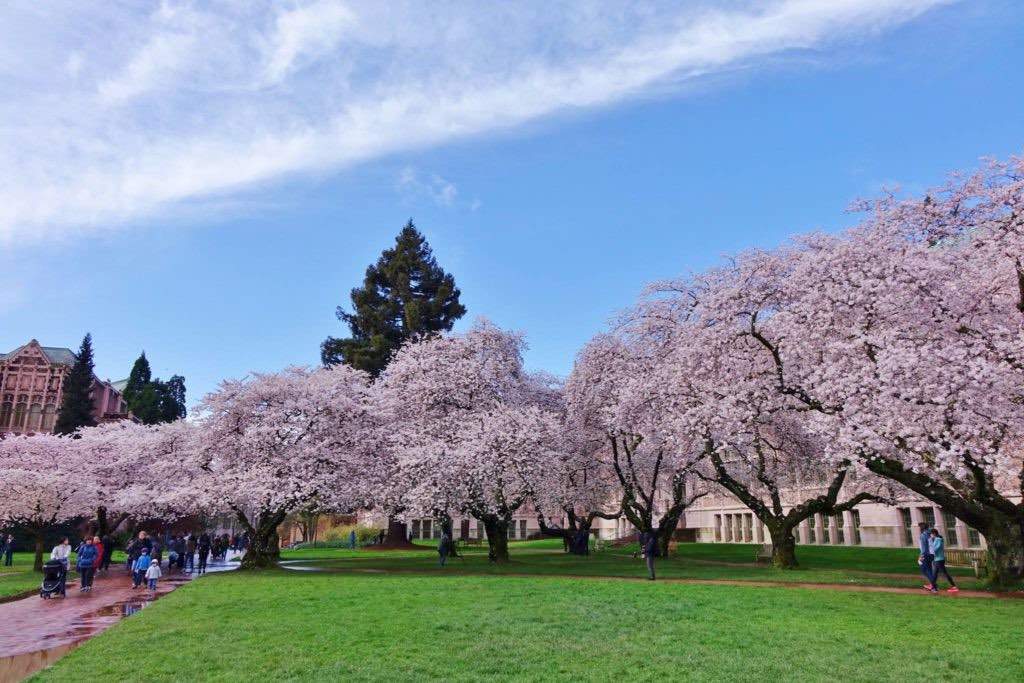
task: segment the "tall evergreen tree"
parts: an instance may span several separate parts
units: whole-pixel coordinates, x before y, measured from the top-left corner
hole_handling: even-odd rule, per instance
[[[91,393],[94,374],[94,364],[91,334],[86,334],[82,341],[76,360],[63,383],[63,396],[60,412],[55,427],[55,432],[61,434],[70,434],[85,426],[95,426]]]
[[[384,369],[394,351],[411,338],[450,330],[466,310],[459,300],[460,294],[453,277],[438,265],[426,240],[410,220],[398,235],[394,247],[383,252],[377,263],[367,267],[363,286],[351,290],[352,312],[347,312],[339,305],[336,316],[350,327],[351,336],[346,338],[328,337],[321,345],[322,362],[326,365],[345,363],[376,376]]]
[[[132,367],[123,396],[130,410],[135,411],[135,403],[144,386],[151,381],[151,368],[144,351],[143,351]]]
[[[162,403],[163,415],[164,422],[170,422],[187,417],[185,377],[178,375],[173,375],[167,382],[163,384],[164,390],[164,395]]]

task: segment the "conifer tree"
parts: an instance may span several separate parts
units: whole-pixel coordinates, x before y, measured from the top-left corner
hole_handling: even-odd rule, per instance
[[[136,402],[144,386],[151,382],[151,370],[150,365],[144,351],[135,362],[130,373],[128,381],[123,393],[123,397],[129,408],[134,412],[136,408]]]
[[[352,336],[345,338],[328,337],[321,345],[322,362],[328,366],[344,363],[376,376],[384,369],[394,351],[409,339],[449,330],[467,310],[459,301],[460,294],[453,277],[438,265],[426,240],[410,220],[398,235],[393,248],[385,250],[377,262],[367,268],[363,285],[351,291],[352,313],[338,306],[337,317],[349,326]]]
[[[91,393],[94,374],[94,364],[91,334],[86,334],[82,341],[76,360],[64,381],[61,409],[55,427],[55,432],[59,434],[70,434],[85,426],[95,426]]]

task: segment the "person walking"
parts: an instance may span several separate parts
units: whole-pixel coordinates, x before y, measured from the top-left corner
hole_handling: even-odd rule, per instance
[[[99,536],[93,536],[93,544],[96,550],[96,560],[94,564],[94,569],[97,573],[101,566],[105,552],[105,548]]]
[[[77,567],[80,577],[80,591],[85,592],[90,592],[92,587],[98,555],[97,551],[92,538],[86,538],[85,542],[80,546],[77,552]]]
[[[108,572],[114,548],[113,545],[113,540],[109,535],[105,535],[102,539],[102,543],[103,551],[100,565],[100,569]]]
[[[349,542],[349,548],[353,551],[356,547],[356,543],[357,539],[355,529],[350,530],[349,539],[348,544]]]
[[[438,546],[439,560],[440,567],[444,568],[452,549],[452,539],[448,532],[444,531],[440,537]]]
[[[933,564],[929,592],[934,593],[938,593],[937,579],[940,573],[946,578],[950,585],[948,592],[953,593],[960,592],[945,565],[944,539],[937,529],[933,528],[930,531],[930,550],[933,557]]]
[[[15,548],[15,544],[13,535],[8,534],[5,539],[2,547],[3,553],[3,562],[4,566],[12,566],[13,562],[13,553]]]
[[[145,573],[145,577],[147,581],[147,586],[150,591],[156,591],[158,579],[161,578],[162,574],[160,567],[156,560],[154,558]]]
[[[930,533],[928,524],[924,522],[918,523],[919,531],[919,557],[918,561],[921,572],[928,582],[924,587],[926,590],[930,590],[934,582],[933,571],[933,557],[931,549],[931,544]]]
[[[189,534],[185,542],[185,571],[190,574],[194,572],[195,568],[195,555],[197,546],[195,538],[192,534]]]
[[[653,530],[642,535],[642,547],[649,574],[649,580],[655,580],[655,558],[658,552],[658,539],[656,530]]]
[[[142,548],[141,553],[133,565],[132,582],[132,588],[136,590],[143,582],[145,575],[149,568],[155,560],[150,555],[148,549]],[[156,564],[159,568],[159,563]]]
[[[198,562],[198,574],[202,575],[206,573],[207,563],[211,550],[211,541],[209,535],[204,532],[200,537],[197,544]]]
[[[67,537],[63,537],[60,543],[53,548],[51,552],[51,560],[56,560],[61,562],[64,568],[65,574],[69,569],[69,558],[71,551],[69,540]]]

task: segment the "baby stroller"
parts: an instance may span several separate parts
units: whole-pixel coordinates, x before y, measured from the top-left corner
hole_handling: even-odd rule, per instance
[[[49,599],[55,595],[66,597],[66,571],[63,563],[58,560],[50,560],[45,563],[43,569],[44,577],[40,591],[40,597],[44,599]]]

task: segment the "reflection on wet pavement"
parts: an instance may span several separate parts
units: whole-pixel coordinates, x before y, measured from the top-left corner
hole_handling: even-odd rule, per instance
[[[156,592],[131,588],[130,574],[120,566],[98,578],[93,592],[82,594],[69,585],[68,597],[43,601],[36,595],[0,606],[0,683],[14,683],[51,664],[82,642],[100,633],[119,621],[135,614],[163,595],[196,578],[186,574],[172,574],[161,580]],[[238,562],[222,562],[208,565],[209,573],[237,569]]]

